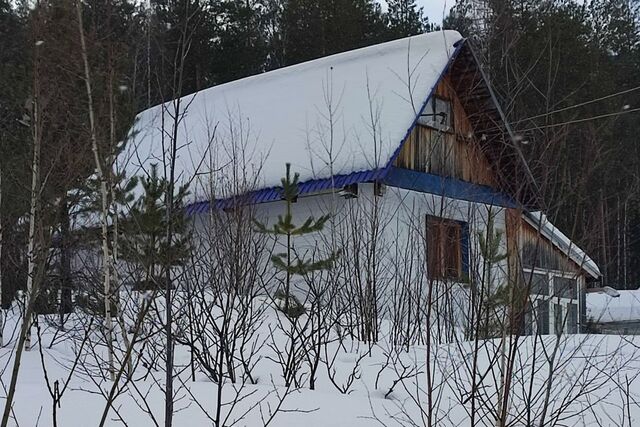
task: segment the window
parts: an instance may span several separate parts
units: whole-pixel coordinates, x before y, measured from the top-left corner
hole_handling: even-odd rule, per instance
[[[562,277],[554,277],[553,281],[554,285],[554,296],[573,299],[577,298],[577,284],[575,279],[568,278]]]
[[[467,269],[468,262],[467,255],[468,228],[466,223],[431,216],[427,216],[427,250],[428,272],[431,279],[439,279],[464,280],[468,274]]]
[[[548,295],[548,279],[546,275],[537,273],[532,273],[530,277],[531,280],[530,293],[535,294],[544,295]],[[529,274],[526,275],[529,276]],[[524,279],[527,280],[527,278]]]
[[[568,333],[573,334],[578,333],[578,308],[576,304],[571,304],[567,306],[569,311],[568,314],[567,325]]]
[[[535,317],[537,322],[538,334],[545,335],[549,333],[549,300],[537,300],[537,312]]]
[[[578,299],[578,280],[573,276],[554,271],[523,269],[524,286],[529,286],[530,292],[530,300],[528,307],[532,312],[527,314],[528,324],[525,329],[531,333],[546,334],[553,333],[557,334],[568,333],[578,333],[579,314]]]
[[[558,303],[554,305],[554,333],[557,335],[561,335],[564,331],[564,326],[565,320],[563,316],[563,306]]]
[[[419,124],[433,128],[445,132],[451,132],[453,129],[453,109],[450,101],[433,95],[423,110],[419,119]]]

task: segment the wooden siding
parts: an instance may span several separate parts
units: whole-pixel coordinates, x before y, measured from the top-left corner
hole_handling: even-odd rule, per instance
[[[449,82],[449,78],[445,77],[436,88],[435,95],[451,102],[453,114],[453,132],[445,132],[418,124],[407,138],[395,163],[397,167],[421,171],[447,177],[451,177],[478,184],[496,187],[496,181],[495,173],[476,138],[469,120],[458,97]]]
[[[510,276],[512,279],[517,277],[522,268],[548,270],[552,270],[578,276],[585,275],[580,267],[564,253],[557,248],[521,217],[521,212],[515,209],[509,209],[507,212],[507,236]]]

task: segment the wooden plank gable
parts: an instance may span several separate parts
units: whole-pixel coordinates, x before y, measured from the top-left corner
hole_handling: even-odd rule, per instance
[[[475,134],[472,126],[459,98],[451,84],[449,75],[446,75],[439,83],[435,89],[434,96],[449,102],[451,106],[451,114],[452,128],[447,131],[419,124],[415,126],[405,141],[394,166],[419,171],[441,176],[459,179],[464,181],[497,188],[497,181],[494,171]]]

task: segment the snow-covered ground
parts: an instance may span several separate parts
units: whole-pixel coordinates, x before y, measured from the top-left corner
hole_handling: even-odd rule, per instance
[[[321,362],[315,391],[309,389],[307,380],[299,389],[285,387],[276,353],[285,349],[282,337],[274,337],[283,317],[269,306],[257,333],[262,337],[254,373],[257,384],[225,384],[222,401],[228,402],[236,396],[242,397],[223,425],[252,426],[265,425],[283,397],[282,405],[269,424],[276,426],[318,426],[429,425],[429,414],[433,426],[469,425],[473,413],[474,425],[495,425],[494,414],[501,367],[504,362],[499,341],[458,342],[402,349],[391,350],[386,338],[371,346],[348,339],[328,346],[322,360],[335,360],[331,369]],[[640,340],[632,337],[575,335],[566,337],[520,338],[513,368],[509,409],[511,425],[579,425],[632,426],[640,422],[639,394]],[[94,335],[82,348],[83,327],[66,334],[57,333],[53,320],[40,316],[41,343],[23,354],[13,412],[13,426],[52,426],[52,398],[44,376],[44,365],[52,394],[58,388],[63,394],[57,412],[58,426],[98,426],[112,382],[104,378],[106,367],[97,365],[95,360],[104,360],[105,349]],[[121,389],[109,411],[107,425],[149,426],[163,425],[164,401],[164,375],[160,359],[147,358],[138,364],[132,381]],[[176,347],[175,426],[214,426],[217,384],[198,371],[194,382],[189,367],[190,354],[186,346]],[[12,358],[18,309],[8,313],[5,331],[5,346],[0,357],[2,364],[2,385],[6,392],[11,376]],[[88,320],[85,315],[73,314],[67,325],[79,325]],[[77,354],[81,355],[66,388],[65,384]],[[138,351],[150,355],[153,349],[139,346]],[[476,372],[476,387],[472,387],[472,372]],[[223,411],[226,416],[231,408],[228,404]],[[304,362],[301,370],[309,370]]]

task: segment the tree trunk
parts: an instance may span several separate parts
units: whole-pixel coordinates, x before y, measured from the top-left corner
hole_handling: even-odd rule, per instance
[[[69,212],[68,203],[65,197],[61,205],[61,219],[62,225],[61,229],[60,266],[61,277],[59,312],[60,329],[64,331],[64,315],[70,312],[72,303],[71,298],[71,286],[70,259],[70,248],[69,241],[70,233]]]
[[[36,253],[37,249],[36,238],[36,220],[39,208],[40,184],[40,166],[41,144],[41,138],[39,126],[39,108],[37,94],[38,87],[37,80],[37,72],[35,78],[34,91],[36,94],[33,105],[33,144],[32,177],[30,203],[29,224],[28,247],[27,302],[35,299],[34,294],[34,280],[36,265]],[[26,324],[25,348],[28,352],[31,347],[31,324],[32,320],[30,316],[23,319]],[[26,311],[30,314],[30,309]]]
[[[104,302],[105,310],[104,317],[108,355],[108,368],[110,377],[112,381],[115,379],[115,374],[113,348],[113,328],[111,310],[111,270],[112,272],[111,260],[108,242],[108,203],[107,178],[104,172],[100,158],[95,123],[89,63],[83,27],[82,10],[82,5],[80,1],[76,1],[76,6],[78,21],[78,27],[81,46],[84,69],[84,77],[87,96],[88,110],[90,126],[92,150],[95,163],[97,176],[100,182],[101,204],[102,257],[103,256],[102,264],[104,283]]]
[[[38,82],[37,59],[36,55],[36,68],[34,72],[34,98],[32,106],[32,113],[33,117],[32,124],[33,147],[32,178],[30,200],[29,225],[27,290],[25,313],[16,348],[10,383],[7,392],[1,425],[1,427],[6,427],[8,424],[16,388],[23,350],[28,350],[31,346],[31,327],[35,297],[37,293],[42,273],[42,270],[36,279],[36,262],[38,258],[35,232],[36,228],[35,224],[39,208],[40,194],[40,159],[41,143],[40,120],[38,96],[39,86]]]

